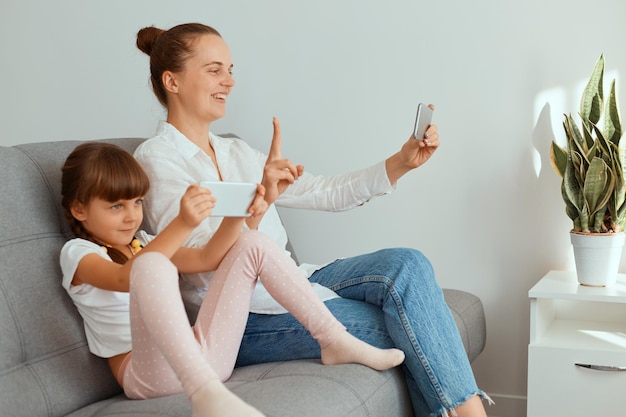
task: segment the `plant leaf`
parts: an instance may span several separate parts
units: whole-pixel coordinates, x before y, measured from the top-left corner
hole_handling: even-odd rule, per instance
[[[564,175],[567,162],[567,151],[559,146],[553,140],[550,150],[550,158],[551,164],[555,172],[562,178]]]
[[[586,214],[586,208],[584,202],[584,197],[582,191],[582,186],[577,177],[575,168],[571,157],[568,159],[562,183],[562,192],[563,198],[566,204],[566,211],[569,217],[576,223],[577,219],[581,223],[581,227],[585,227],[581,231],[587,230],[588,217]]]
[[[615,183],[615,179],[614,175],[609,167],[603,159],[599,157],[595,157],[591,161],[584,184],[583,193],[586,203],[589,209],[589,215],[593,217],[602,210],[601,209],[605,208],[612,194]],[[604,210],[601,211],[602,217],[604,217]],[[598,224],[598,221],[593,221],[594,225]]]
[[[621,123],[615,90],[616,89],[615,80],[612,80],[608,99],[606,103],[604,115],[604,136],[613,143],[618,145],[622,135],[622,128]]]
[[[570,150],[572,152],[577,150],[580,154],[585,156],[587,158],[588,148],[578,127],[574,121],[571,115],[565,115],[565,119],[563,123],[564,128],[566,135],[568,139],[568,147]],[[590,162],[587,159],[587,164]]]
[[[581,98],[580,113],[583,120],[588,120],[595,124],[599,121],[602,112],[603,104],[603,85],[604,63],[604,58],[601,54],[596,62],[594,68]]]
[[[574,223],[574,231],[581,231],[579,226],[577,227],[580,223],[580,216],[579,211],[569,199],[566,193],[565,188],[565,184],[566,183],[562,182],[561,187],[561,191],[563,199],[565,203],[565,210],[567,215]]]

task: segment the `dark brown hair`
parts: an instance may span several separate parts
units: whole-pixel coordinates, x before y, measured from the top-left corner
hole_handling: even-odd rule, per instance
[[[198,23],[186,23],[174,27],[166,31],[152,26],[141,29],[137,34],[136,44],[139,49],[150,57],[150,78],[154,93],[161,104],[167,108],[167,96],[162,80],[162,76],[165,71],[178,72],[182,71],[185,63],[191,54],[194,42],[199,36],[209,34],[221,37],[217,30],[209,26]]]
[[[80,222],[71,215],[71,208],[74,203],[88,204],[94,197],[110,202],[121,200],[126,200],[144,196],[148,191],[150,186],[148,176],[140,165],[130,153],[115,145],[102,142],[86,142],[76,147],[67,158],[62,169],[62,205],[73,232],[76,236],[93,242],[100,245],[104,243],[96,241]],[[108,248],[109,255],[116,263],[125,263],[128,258],[120,252],[112,248]]]

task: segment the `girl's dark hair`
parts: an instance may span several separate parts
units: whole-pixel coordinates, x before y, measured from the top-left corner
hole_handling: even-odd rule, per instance
[[[86,142],[76,147],[67,158],[62,169],[62,205],[73,232],[76,236],[93,242],[101,246],[107,242],[96,241],[80,222],[71,215],[71,208],[74,203],[88,204],[94,197],[110,202],[121,200],[126,200],[144,196],[148,191],[150,186],[148,176],[133,156],[123,149],[115,145],[102,142]],[[129,259],[122,253],[110,247],[106,250],[113,261],[122,264]]]
[[[162,80],[162,76],[165,71],[178,72],[182,71],[185,63],[191,54],[194,42],[199,36],[209,34],[221,37],[217,30],[209,26],[198,23],[187,23],[173,27],[166,31],[152,26],[141,29],[137,34],[136,44],[139,49],[150,57],[150,63],[151,83],[156,97],[163,106],[167,107],[167,95]]]

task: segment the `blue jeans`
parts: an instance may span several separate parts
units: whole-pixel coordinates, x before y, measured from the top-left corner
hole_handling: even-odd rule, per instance
[[[351,334],[375,346],[383,348],[396,347],[405,352],[406,358],[403,365],[412,402],[415,416],[438,416],[457,407],[474,395],[485,395],[477,387],[469,362],[452,315],[435,280],[431,264],[421,252],[411,249],[383,249],[376,252],[336,261],[315,272],[309,279],[335,291],[343,298],[326,301],[326,305]],[[290,314],[272,315],[250,314],[236,366],[267,362],[320,357],[320,349],[317,343],[309,334]]]

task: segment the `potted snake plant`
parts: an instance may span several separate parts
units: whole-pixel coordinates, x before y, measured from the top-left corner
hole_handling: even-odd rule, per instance
[[[624,239],[624,228],[626,224],[626,191],[625,178],[626,158],[626,142],[622,142],[622,129],[616,95],[615,79],[613,79],[607,96],[603,93],[604,71],[604,55],[597,60],[581,98],[579,118],[580,127],[571,115],[566,114],[563,123],[567,143],[565,148],[552,141],[550,157],[553,168],[562,179],[561,190],[566,212],[574,224],[570,234],[574,252],[578,280],[582,285],[605,286],[614,284],[617,276]]]

